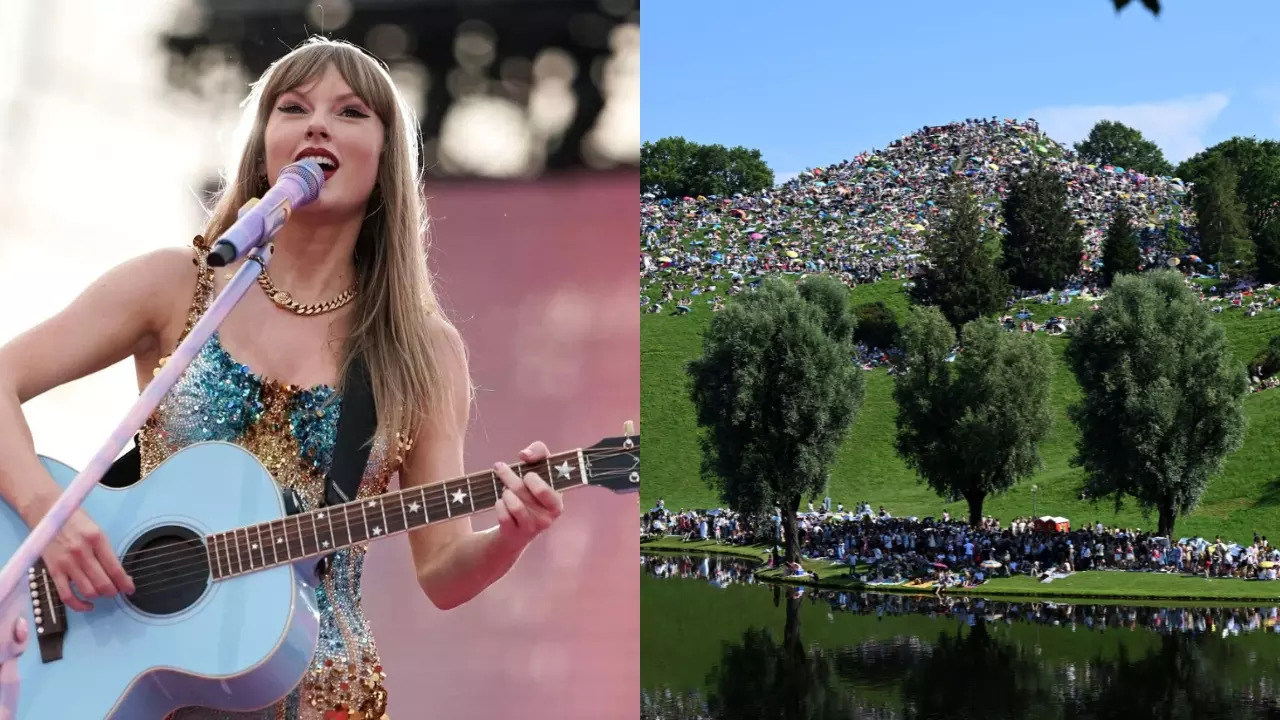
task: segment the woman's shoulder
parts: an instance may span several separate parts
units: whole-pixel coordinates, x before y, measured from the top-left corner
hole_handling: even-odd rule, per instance
[[[172,245],[151,250],[130,258],[111,270],[106,274],[126,282],[136,292],[145,293],[153,299],[159,296],[167,296],[167,291],[182,288],[189,289],[203,270],[203,253],[197,250],[193,255],[193,246]]]
[[[425,310],[422,316],[422,322],[429,342],[435,354],[446,364],[451,362],[460,362],[464,369],[466,365],[466,351],[465,344],[459,329],[437,308]]]

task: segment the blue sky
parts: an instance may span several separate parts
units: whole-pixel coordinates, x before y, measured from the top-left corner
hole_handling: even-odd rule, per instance
[[[985,116],[1036,118],[1051,138],[1069,144],[1082,139],[1097,120],[1110,118],[1138,128],[1175,163],[1231,136],[1280,137],[1280,59],[1274,34],[1280,27],[1280,0],[1165,0],[1162,15],[1154,17],[1136,0],[1119,15],[1106,0],[642,0],[642,138],[647,141],[678,134],[696,142],[758,147],[780,181],[810,167],[830,164],[886,144],[925,125]]]

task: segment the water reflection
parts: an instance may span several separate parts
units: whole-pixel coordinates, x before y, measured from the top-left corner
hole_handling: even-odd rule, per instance
[[[1237,607],[1157,607],[994,601],[977,598],[839,592],[753,585],[752,563],[721,558],[650,558],[643,559],[642,596],[642,719],[667,720],[883,718],[910,720],[1036,718],[1074,720],[1158,718],[1195,720],[1280,719],[1276,687],[1280,679],[1280,637],[1274,637],[1279,608]],[[649,637],[679,623],[681,643],[668,646]],[[690,621],[677,623],[682,612]]]

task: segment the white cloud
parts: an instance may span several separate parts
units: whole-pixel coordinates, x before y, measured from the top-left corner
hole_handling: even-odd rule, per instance
[[[1038,120],[1041,128],[1050,138],[1069,145],[1084,139],[1095,124],[1102,120],[1117,121],[1141,131],[1145,137],[1159,145],[1169,162],[1178,163],[1207,147],[1206,136],[1210,127],[1230,102],[1230,97],[1224,93],[1211,93],[1163,101],[1125,105],[1082,105],[1042,108],[1031,111],[1028,116]]]

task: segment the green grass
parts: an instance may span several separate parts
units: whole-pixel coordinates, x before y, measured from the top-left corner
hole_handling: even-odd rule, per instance
[[[1021,598],[1067,598],[1165,602],[1180,601],[1273,602],[1280,599],[1280,582],[1264,582],[1225,578],[1206,578],[1171,574],[1109,571],[1086,571],[1048,584],[1026,576],[991,579],[982,585],[971,589],[953,588],[947,594],[969,594],[1006,599]],[[817,573],[820,579],[817,583],[810,579],[798,580],[784,576],[779,570],[763,570],[758,574],[761,579],[771,582],[802,584],[831,589],[864,590],[874,592],[923,592],[900,586],[867,586],[848,577],[847,568],[834,566],[828,560],[807,560],[802,563],[806,570]],[[643,553],[662,552],[682,554],[720,554],[764,561],[769,557],[769,547],[760,545],[741,547],[720,544],[714,541],[684,542],[677,538],[664,538],[643,542],[640,547]]]
[[[641,323],[641,409],[646,436],[646,474],[641,490],[643,507],[651,507],[661,496],[669,509],[714,507],[724,504],[699,477],[701,453],[684,366],[702,352],[702,335],[713,314],[700,304],[688,315],[644,314]],[[1198,509],[1176,523],[1177,536],[1217,535],[1247,542],[1254,531],[1280,539],[1280,389],[1250,395],[1246,401],[1248,428],[1244,446],[1229,458],[1223,472],[1213,480]],[[938,516],[945,508],[959,517],[968,514],[963,503],[945,504],[908,469],[893,449],[895,405],[892,398],[892,378],[883,370],[869,371],[863,407],[832,467],[830,494],[834,501],[849,505],[863,500],[886,507],[894,515]],[[1033,513],[1031,486],[1037,484],[1036,513],[1066,516],[1076,525],[1099,520],[1108,525],[1153,528],[1155,516],[1144,516],[1130,503],[1117,512],[1109,499],[1097,504],[1079,499],[1083,473],[1069,465],[1078,433],[1067,417],[1067,405],[1079,397],[1079,388],[1062,357],[1067,341],[1063,338],[1047,338],[1054,355],[1052,402],[1054,424],[1040,451],[1044,465],[1036,476],[987,501],[983,511],[1004,520]],[[1253,357],[1272,335],[1280,334],[1280,312],[1268,311],[1252,319],[1235,309],[1216,316],[1225,327],[1235,357],[1242,363]],[[861,286],[852,292],[855,302],[883,301],[897,312],[905,311],[908,303],[899,280]],[[1078,300],[1067,306],[1027,305],[1036,319],[1087,312],[1087,303]]]

